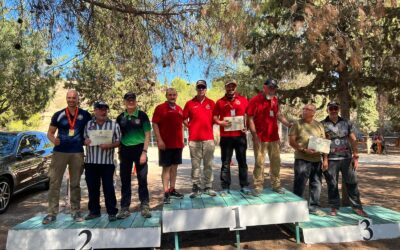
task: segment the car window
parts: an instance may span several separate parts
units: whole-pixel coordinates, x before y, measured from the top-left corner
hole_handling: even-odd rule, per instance
[[[39,144],[40,146],[41,140],[35,135],[29,135],[25,136],[21,139],[19,148],[19,152],[22,152],[20,151],[26,148],[29,148],[35,151],[39,149]]]
[[[10,134],[0,134],[0,155],[8,155],[12,153],[16,143],[16,135]]]

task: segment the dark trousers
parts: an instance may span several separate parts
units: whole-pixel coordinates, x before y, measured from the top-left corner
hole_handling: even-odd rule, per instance
[[[352,207],[361,209],[362,207],[360,199],[360,194],[358,188],[356,171],[353,168],[352,163],[352,159],[334,160],[329,160],[329,165],[328,170],[324,172],[324,174],[328,187],[328,195],[329,203],[330,207],[335,208],[340,208],[340,196],[338,187],[339,171],[342,173],[342,177],[346,186],[347,191],[349,198],[350,203]]]
[[[144,144],[139,144],[134,146],[127,146],[121,145],[120,152],[120,167],[121,189],[121,208],[129,208],[131,203],[131,175],[132,171],[133,163],[135,163],[137,174],[139,199],[142,205],[149,205],[149,194],[147,180],[148,170],[148,166],[147,161],[144,165],[140,165],[140,157],[142,153]]]
[[[239,178],[240,186],[244,187],[249,185],[248,178],[248,167],[246,161],[247,140],[245,136],[240,136],[236,137],[221,137],[220,143],[221,151],[221,160],[222,162],[220,179],[222,188],[225,189],[229,188],[231,183],[231,177],[230,166],[233,154],[233,150],[235,150],[236,158],[238,163],[239,169]]]
[[[295,159],[294,168],[295,174],[293,192],[298,196],[302,197],[308,180],[309,182],[309,211],[315,211],[320,205],[321,182],[322,176],[321,162],[312,162],[304,160],[299,159]]]
[[[85,163],[85,177],[88,189],[89,199],[88,208],[91,214],[99,215],[101,210],[100,201],[100,186],[103,185],[103,191],[105,200],[106,210],[109,215],[113,215],[117,214],[118,210],[116,207],[116,198],[113,180],[114,170],[115,172],[115,166],[112,164],[89,164]]]

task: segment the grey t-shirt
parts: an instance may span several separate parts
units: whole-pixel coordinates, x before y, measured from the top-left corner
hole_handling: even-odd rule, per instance
[[[324,126],[326,137],[331,140],[330,151],[328,156],[329,160],[340,160],[350,158],[352,157],[352,150],[349,138],[350,134],[355,132],[353,124],[349,121],[340,117],[338,119],[337,123],[335,123],[329,119],[329,115],[327,118],[321,121]]]

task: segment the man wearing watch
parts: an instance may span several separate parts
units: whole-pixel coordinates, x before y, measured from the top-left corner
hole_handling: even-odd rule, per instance
[[[133,163],[135,163],[137,174],[139,199],[141,203],[141,215],[146,218],[150,218],[151,216],[149,205],[149,194],[147,180],[148,171],[147,156],[147,151],[150,139],[150,134],[151,128],[150,121],[146,113],[140,110],[137,106],[136,96],[133,92],[129,92],[124,95],[124,102],[126,110],[117,117],[117,122],[121,129],[121,144],[119,152],[120,156],[120,164],[121,192],[121,208],[117,216],[118,219],[123,219],[129,217],[130,213],[129,209],[131,201],[131,175]]]
[[[330,101],[327,106],[327,111],[329,115],[322,122],[324,126],[327,139],[331,140],[330,152],[328,156],[328,163],[324,165],[323,170],[328,186],[328,194],[329,204],[331,208],[331,215],[335,217],[340,206],[340,197],[338,187],[339,171],[342,171],[342,177],[346,186],[349,197],[349,200],[354,212],[359,215],[364,217],[368,217],[367,213],[363,210],[360,198],[360,194],[358,188],[356,171],[358,168],[358,153],[357,144],[354,127],[351,122],[339,116],[340,104],[334,101]]]

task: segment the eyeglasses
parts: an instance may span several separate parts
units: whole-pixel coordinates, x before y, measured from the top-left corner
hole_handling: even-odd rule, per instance
[[[197,86],[196,89],[198,90],[202,90],[206,89],[206,86],[200,85],[201,86]]]
[[[328,110],[331,111],[338,111],[339,109],[339,107],[335,106],[331,106],[333,107],[329,107]]]

